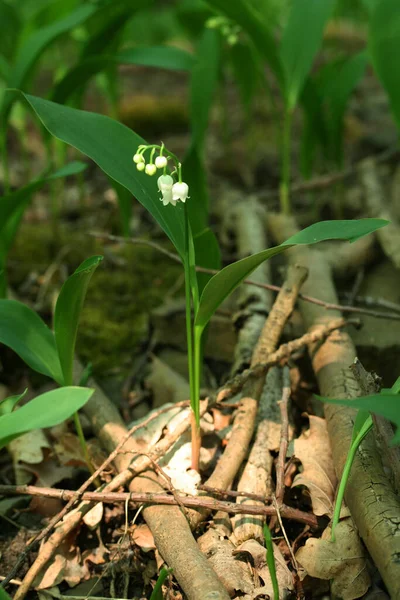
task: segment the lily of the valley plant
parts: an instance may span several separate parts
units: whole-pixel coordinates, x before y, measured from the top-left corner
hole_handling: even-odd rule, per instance
[[[200,388],[201,366],[201,339],[202,331],[194,326],[192,315],[192,308],[195,315],[199,305],[199,294],[195,266],[193,235],[191,229],[186,201],[189,197],[189,187],[182,179],[182,169],[181,164],[177,157],[162,145],[140,145],[133,157],[133,161],[136,165],[137,170],[143,171],[148,175],[153,176],[159,171],[163,171],[157,181],[158,189],[161,195],[160,199],[165,207],[169,204],[175,207],[180,202],[184,203],[185,243],[183,260],[185,279],[186,313],[186,324],[190,394],[190,402],[192,414],[192,468],[199,471],[199,459],[201,443],[200,426]],[[174,168],[170,174],[168,171],[168,160],[172,163]],[[145,153],[150,153],[149,160],[146,164]]]

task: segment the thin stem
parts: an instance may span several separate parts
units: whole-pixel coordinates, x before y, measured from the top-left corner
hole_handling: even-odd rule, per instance
[[[167,577],[173,572],[172,568],[163,567],[161,570],[158,578],[150,598],[150,600],[157,600],[162,597],[162,586]]]
[[[335,542],[335,529],[338,523],[339,523],[341,507],[343,500],[345,491],[350,474],[351,468],[357,451],[361,443],[373,426],[372,416],[370,416],[366,421],[355,439],[351,445],[348,453],[338,490],[332,522],[331,541]]]
[[[187,349],[188,353],[188,364],[190,395],[190,402],[192,413],[192,425],[191,429],[192,447],[192,468],[199,471],[199,454],[200,452],[198,419],[199,401],[196,402],[196,391],[197,387],[195,379],[194,365],[193,344],[192,312],[191,308],[191,273],[189,251],[190,237],[190,228],[188,210],[186,204],[184,208],[185,220],[185,246],[184,263],[185,285],[186,321]]]
[[[84,456],[86,463],[90,473],[92,474],[94,473],[94,469],[91,463],[90,457],[88,451],[86,442],[83,431],[78,412],[74,412],[74,419],[75,427]]]
[[[201,343],[203,328],[196,326],[194,328],[194,356],[193,360],[194,364],[194,389],[195,395],[193,404],[197,427],[200,428],[200,391],[201,369],[202,364],[201,357]]]
[[[271,533],[269,528],[267,524],[264,524],[263,532],[267,551],[267,557],[266,555],[267,564],[271,579],[273,590],[274,600],[279,600],[279,587],[277,577],[275,559]]]
[[[292,110],[286,106],[284,114],[282,146],[282,165],[281,172],[280,195],[280,199],[281,209],[283,213],[289,215],[291,212],[290,198],[289,194],[290,190],[291,156],[291,136],[292,114]]]

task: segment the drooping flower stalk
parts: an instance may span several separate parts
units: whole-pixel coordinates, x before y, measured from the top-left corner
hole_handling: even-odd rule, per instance
[[[192,468],[199,471],[199,462],[201,443],[200,420],[200,388],[201,366],[201,331],[195,328],[193,322],[193,316],[196,312],[199,300],[197,280],[194,261],[194,245],[186,201],[189,197],[189,187],[182,179],[182,169],[181,164],[176,156],[165,148],[163,144],[161,146],[155,145],[140,146],[133,157],[133,161],[139,171],[143,171],[148,175],[153,176],[158,169],[163,169],[163,174],[159,176],[157,183],[158,189],[161,194],[161,200],[164,206],[170,204],[174,207],[181,201],[184,205],[185,239],[185,249],[183,259],[185,282],[186,314],[186,325],[188,360],[188,369],[190,390],[192,449]],[[171,173],[167,173],[168,160],[172,161],[175,168]],[[150,160],[147,164],[143,155],[150,150]],[[154,160],[154,155],[158,149],[159,153]],[[178,178],[174,182],[174,176]]]

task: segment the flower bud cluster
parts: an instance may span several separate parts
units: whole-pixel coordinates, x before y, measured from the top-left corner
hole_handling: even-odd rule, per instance
[[[168,175],[166,171],[168,163],[168,158],[163,155],[164,145],[160,146],[145,146],[141,145],[137,150],[133,157],[133,161],[136,165],[137,171],[143,171],[148,175],[153,176],[157,171],[157,169],[164,169],[164,173],[157,180],[158,189],[161,194],[161,200],[164,206],[170,204],[175,207],[178,202],[185,202],[188,197],[189,190],[188,186],[181,178],[181,165],[174,155],[168,152],[169,157],[176,163],[176,169],[172,175]],[[151,148],[150,161],[146,165],[144,153]],[[175,183],[172,176],[176,172],[179,176],[179,180]],[[153,162],[153,155],[158,148],[160,153]]]
[[[241,28],[236,24],[227,18],[222,16],[215,16],[208,19],[206,23],[206,27],[210,29],[218,29],[226,40],[229,46],[234,46],[238,42],[238,38]]]

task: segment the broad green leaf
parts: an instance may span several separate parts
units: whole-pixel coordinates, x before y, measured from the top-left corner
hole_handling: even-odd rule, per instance
[[[146,47],[136,47],[127,49],[122,51],[117,54],[117,59],[120,64],[134,64],[158,68],[176,70],[189,71],[195,66],[196,62],[194,55],[180,48],[172,46],[150,46]]]
[[[341,167],[343,162],[343,122],[347,104],[352,93],[364,74],[368,60],[367,52],[361,52],[345,60],[338,61],[325,67],[323,75],[323,88],[322,93],[326,101],[328,112],[326,121],[329,133],[332,157],[336,161],[337,165]]]
[[[11,59],[14,53],[16,47],[21,24],[21,20],[17,8],[13,5],[3,0],[0,0],[0,21],[2,34],[0,38],[0,54],[9,59]]]
[[[224,268],[211,278],[204,289],[200,299],[199,309],[195,318],[195,326],[203,329],[221,304],[234,290],[248,276],[264,261],[284,251],[286,248],[282,246],[278,246],[261,252],[233,263]]]
[[[156,184],[157,180],[137,171],[132,161],[132,157],[138,146],[145,141],[129,129],[116,121],[104,116],[63,106],[26,94],[21,94],[29,103],[50,133],[90,157],[109,176],[128,189],[132,194],[150,213],[171,240],[181,257],[184,252],[184,228],[183,209],[182,205],[174,207],[170,205],[164,207],[160,199]]]
[[[64,387],[47,392],[35,398],[17,410],[13,412],[0,417],[0,448],[6,446],[14,439],[29,431],[42,428],[52,427],[61,423],[84,406],[91,396],[94,390],[88,388],[74,387]]]
[[[284,30],[280,46],[280,54],[284,72],[284,86],[286,105],[292,111],[296,105],[307,76],[311,69],[315,57],[321,45],[324,28],[334,8],[335,0],[293,0],[288,22]]]
[[[227,266],[212,277],[204,289],[200,301],[199,309],[195,318],[195,326],[203,329],[221,304],[245,278],[249,276],[261,263],[295,245],[312,244],[327,240],[346,240],[352,242],[386,225],[387,221],[380,219],[362,219],[351,221],[327,221],[314,224],[291,237],[279,246],[271,248],[245,258]]]
[[[204,168],[197,147],[193,144],[190,149],[183,164],[184,179],[188,183],[190,191],[191,198],[187,204],[195,251],[195,261],[197,266],[213,269],[220,269],[220,254],[218,242],[214,234],[208,226],[208,204],[209,200],[205,169]],[[199,294],[201,292],[212,275],[198,272],[194,274],[197,279]]]
[[[91,77],[109,67],[121,64],[142,65],[160,68],[183,70],[190,70],[195,62],[193,55],[181,49],[167,46],[162,47],[134,48],[125,50],[114,55],[102,55],[91,57],[78,63],[78,65],[68,71],[65,75],[55,86],[50,97],[54,102],[61,103],[65,103],[72,94],[80,87],[88,82]]]
[[[217,87],[220,63],[220,42],[218,33],[215,30],[205,29],[196,49],[196,54],[197,60],[191,73],[190,106],[192,137],[192,141],[202,154],[205,135],[209,122],[209,115]]]
[[[220,43],[217,31],[206,29],[203,34],[197,46],[196,53],[197,61],[191,73],[190,88],[190,117],[192,138],[191,144],[183,162],[183,171],[185,180],[189,186],[191,196],[193,200],[187,204],[193,234],[196,235],[208,227],[209,196],[204,161],[204,144],[206,132],[209,124],[209,115],[215,95],[218,83],[220,60]]]
[[[300,231],[291,237],[282,244],[284,246],[300,244],[312,244],[327,240],[343,240],[351,243],[387,225],[388,221],[381,219],[368,219],[350,220],[341,220],[323,221],[312,225]]]
[[[391,442],[393,444],[400,444],[400,408],[399,395],[391,393],[382,393],[350,399],[334,399],[321,397],[317,396],[323,402],[342,405],[357,409],[364,411],[369,411],[380,415],[386,418],[396,425],[396,432]]]
[[[66,17],[56,22],[33,33],[31,36],[20,49],[14,63],[11,73],[11,77],[7,84],[11,88],[23,88],[26,84],[28,78],[38,59],[47,47],[57,38],[83,22],[96,11],[96,4],[87,3],[80,6],[74,11]],[[2,123],[6,122],[15,97],[10,95],[6,95],[1,110]]]
[[[398,378],[394,384],[391,389],[391,392],[395,394],[400,394],[400,377],[398,377]]]
[[[278,82],[283,85],[284,81],[283,66],[277,49],[277,45],[269,26],[269,22],[264,22],[260,16],[247,0],[207,0],[207,4],[223,14],[236,23],[249,35],[258,51],[266,60],[277,78]],[[329,2],[332,0],[325,0]]]
[[[369,18],[369,42],[368,46],[374,68],[389,97],[391,108],[398,127],[400,127],[400,64],[397,58],[400,45],[400,14],[398,0],[380,0],[371,7]]]
[[[207,176],[204,164],[204,160],[200,148],[194,143],[192,143],[184,159],[182,169],[185,182],[188,184],[190,192],[190,200],[187,205],[187,209],[189,213],[189,217],[193,234],[196,235],[208,227],[209,197],[207,181]]]
[[[206,228],[206,229],[194,236],[194,240],[196,264],[199,267],[216,270],[220,269],[221,265],[221,254],[219,245],[216,236],[210,228]],[[199,293],[201,294],[204,288],[213,275],[211,274],[196,272]]]
[[[260,78],[260,71],[259,58],[256,54],[251,46],[247,43],[238,42],[231,47],[230,52],[230,56],[236,83],[238,87],[242,104],[249,118],[251,117],[251,107]]]
[[[3,398],[0,402],[0,415],[3,415],[12,412],[17,404],[26,394],[28,390],[28,388],[26,388],[23,393],[5,398]]]
[[[14,300],[0,299],[0,342],[12,349],[29,366],[36,371],[54,379],[58,383],[62,385],[63,377],[56,347],[55,339],[52,332],[35,312],[23,304]]]
[[[0,600],[12,600],[11,598],[4,588],[0,586]]]
[[[77,269],[65,282],[62,287],[57,300],[54,317],[54,334],[65,385],[72,385],[73,381],[73,364],[76,339],[81,312],[89,283],[92,276],[95,270],[104,257],[101,256],[93,256],[82,263]]]
[[[5,58],[1,55],[0,56],[0,77],[3,81],[7,81],[9,79],[10,73],[11,70],[10,65]]]
[[[311,177],[315,158],[316,150],[318,144],[322,147],[324,154],[329,152],[326,117],[323,108],[323,99],[321,91],[313,79],[308,78],[305,84],[300,97],[300,101],[304,114],[304,120],[301,144],[300,166],[303,177],[307,178]]]
[[[119,39],[129,21],[144,4],[140,0],[112,0],[114,1],[102,3],[103,5],[98,4],[96,12],[90,20],[84,25],[87,33],[87,39],[81,53],[79,62],[91,56],[103,54],[109,51]]]

